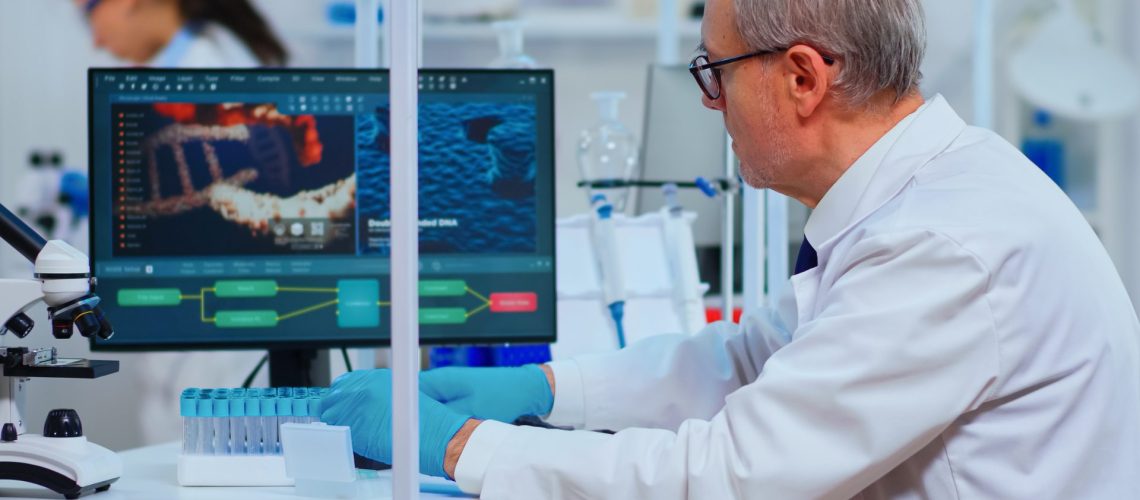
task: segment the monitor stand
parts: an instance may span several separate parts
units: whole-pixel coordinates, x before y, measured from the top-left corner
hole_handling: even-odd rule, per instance
[[[329,354],[328,350],[306,349],[271,349],[269,353],[269,386],[274,387],[326,387],[330,385],[330,375]]]

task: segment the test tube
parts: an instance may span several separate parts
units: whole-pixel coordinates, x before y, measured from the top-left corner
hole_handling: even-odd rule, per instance
[[[229,419],[231,446],[230,450],[232,455],[245,455],[249,453],[248,450],[245,403],[246,402],[245,391],[239,389],[231,391],[229,403]]]
[[[258,455],[262,454],[262,442],[263,436],[261,422],[261,411],[260,401],[261,391],[258,389],[248,389],[244,400],[245,410],[245,416],[244,418],[247,436],[247,453],[253,455]]]
[[[298,423],[309,423],[309,408],[307,395],[307,391],[302,389],[299,393],[295,392],[292,401],[292,406],[293,422]]]
[[[307,399],[309,410],[309,423],[320,422],[320,410],[321,398],[320,396],[310,395]]]
[[[230,412],[229,395],[227,391],[223,390],[219,390],[214,392],[214,416],[213,420],[214,436],[214,454],[223,455],[230,454]]]
[[[275,393],[267,393],[263,394],[260,400],[261,406],[261,422],[263,442],[263,454],[270,455],[274,455],[279,454],[277,447],[278,435],[277,399]]]
[[[214,415],[213,410],[213,401],[208,392],[201,392],[198,397],[197,403],[197,444],[194,451],[198,454],[214,454],[213,428],[211,422]]]
[[[283,398],[279,395],[277,402],[278,428],[281,424],[294,422],[292,399],[291,395],[292,391],[290,389]],[[281,453],[280,446],[279,441],[275,449],[277,453]]]
[[[180,413],[184,420],[183,454],[193,454],[198,443],[197,432],[198,428],[197,405],[198,390],[194,388],[188,388],[183,391],[180,398]]]

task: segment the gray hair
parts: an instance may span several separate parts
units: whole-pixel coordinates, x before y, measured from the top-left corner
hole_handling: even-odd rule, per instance
[[[917,92],[922,76],[920,68],[926,47],[926,30],[923,10],[919,0],[734,0],[737,17],[737,28],[744,41],[756,50],[790,47],[797,44],[809,45],[824,54],[839,58],[842,65],[834,85],[836,95],[849,106],[854,108],[865,107],[880,91],[894,91],[894,103]]]

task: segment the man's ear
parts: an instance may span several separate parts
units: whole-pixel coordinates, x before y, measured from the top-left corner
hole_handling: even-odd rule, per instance
[[[783,59],[787,88],[795,106],[798,115],[802,118],[810,117],[818,107],[830,90],[831,84],[831,73],[830,68],[824,60],[822,55],[814,49],[805,45],[795,45],[787,51]]]

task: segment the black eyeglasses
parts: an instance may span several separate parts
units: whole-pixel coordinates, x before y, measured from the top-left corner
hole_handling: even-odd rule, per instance
[[[100,4],[102,0],[87,0],[84,7],[84,11],[85,15],[90,16],[93,10]]]
[[[711,100],[718,100],[721,95],[720,67],[736,62],[750,58],[787,51],[790,47],[763,50],[723,59],[711,63],[706,54],[698,55],[690,63],[689,70],[706,96]],[[821,53],[822,60],[828,65],[833,65],[836,60],[832,57]]]

